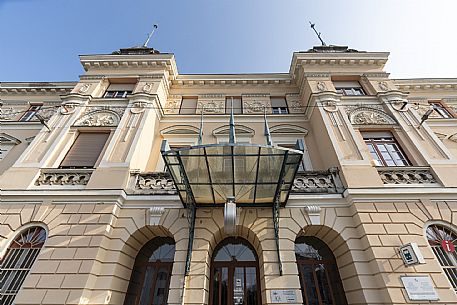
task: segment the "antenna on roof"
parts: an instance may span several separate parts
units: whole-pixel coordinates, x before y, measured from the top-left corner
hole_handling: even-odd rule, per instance
[[[312,29],[313,29],[316,34],[322,45],[323,46],[327,46],[326,44],[321,37],[321,32],[318,32],[315,28],[315,24],[313,24],[310,20],[309,22]]]
[[[158,27],[158,26],[159,25],[155,24],[154,23],[152,31],[148,34],[147,38],[143,45],[143,48],[148,48],[148,44],[151,38],[155,31]]]

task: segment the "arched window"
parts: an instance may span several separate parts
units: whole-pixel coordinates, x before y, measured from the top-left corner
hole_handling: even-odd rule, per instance
[[[137,255],[131,277],[124,305],[160,305],[167,304],[169,285],[172,271],[175,249],[175,244],[172,238],[157,237],[146,243]]]
[[[9,246],[4,257],[0,262],[0,304],[5,305],[9,305],[13,304],[14,300],[39,253],[46,239],[46,232],[44,228],[40,227],[31,227],[22,231],[13,241]]]
[[[314,237],[298,237],[295,243],[295,252],[298,268],[303,298],[304,305],[347,305],[346,299],[336,262],[334,257],[331,251],[326,244],[319,239]]]
[[[261,304],[258,260],[254,250],[250,244],[245,240],[241,238],[227,238],[220,243],[216,248],[213,255],[211,267],[210,305],[257,305]]]
[[[455,291],[457,291],[457,254],[455,248],[456,243],[457,245],[457,234],[449,228],[442,225],[435,224],[429,226],[426,231],[426,235],[429,243],[436,257],[443,269],[451,284]]]

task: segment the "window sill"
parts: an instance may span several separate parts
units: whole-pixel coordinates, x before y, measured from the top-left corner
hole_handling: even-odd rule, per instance
[[[389,185],[439,185],[439,184],[432,173],[429,167],[425,166],[387,166],[389,167],[381,166],[377,166],[376,168],[378,172],[383,183]]]

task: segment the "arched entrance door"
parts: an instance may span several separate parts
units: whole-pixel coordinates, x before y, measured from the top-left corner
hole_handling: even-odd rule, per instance
[[[258,260],[255,251],[248,242],[241,238],[227,238],[218,245],[214,252],[211,265],[210,305],[261,305],[259,274]]]
[[[304,305],[347,305],[346,297],[343,288],[335,258],[328,246],[324,242],[317,238],[313,237],[299,237],[295,243],[295,253],[302,291],[303,301]]]

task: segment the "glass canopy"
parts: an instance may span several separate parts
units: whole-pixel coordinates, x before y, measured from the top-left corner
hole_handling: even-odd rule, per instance
[[[283,147],[236,143],[201,145],[190,147],[170,150],[165,143],[162,147],[162,155],[171,174],[182,201],[186,205],[193,202],[197,205],[224,205],[228,197],[234,197],[237,205],[272,205],[277,199],[282,206],[286,202],[303,154],[301,150],[288,149]]]

